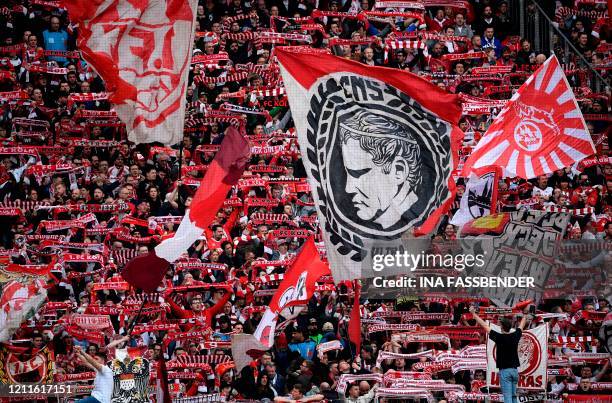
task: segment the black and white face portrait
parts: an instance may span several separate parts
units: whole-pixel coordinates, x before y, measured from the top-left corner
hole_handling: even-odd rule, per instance
[[[360,220],[377,222],[382,228],[390,228],[399,221],[403,212],[409,209],[417,201],[418,188],[421,184],[420,148],[407,128],[388,118],[361,109],[340,124],[340,136],[341,150],[346,177],[345,192],[352,197],[352,203]]]
[[[306,153],[312,177],[320,179],[321,186],[316,189],[320,211],[326,216],[326,231],[345,246],[342,250],[359,250],[365,240],[390,240],[399,238],[406,231],[422,224],[449,194],[447,186],[451,171],[451,125],[445,122],[397,89],[379,80],[347,73],[335,73],[320,79],[310,90],[310,112],[307,118],[308,149]]]

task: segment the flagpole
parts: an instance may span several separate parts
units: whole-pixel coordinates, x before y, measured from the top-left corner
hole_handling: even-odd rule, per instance
[[[178,170],[177,181],[181,179],[182,173],[181,174],[182,169],[182,165],[184,142],[182,139],[179,145],[179,161]]]
[[[352,359],[353,361],[358,356],[360,352],[358,351],[357,350],[357,343],[354,343],[355,347],[355,351],[353,351],[353,345],[349,337],[350,337],[350,331],[349,327],[350,323],[350,319],[352,316],[352,310],[357,309],[359,310],[359,305],[358,303],[355,307],[355,303],[353,303],[351,313],[349,316],[349,320],[345,322],[345,329],[349,347]],[[358,280],[354,280],[353,283],[353,288],[354,292],[357,292],[357,288],[356,285]]]
[[[136,315],[126,330],[126,336],[130,336],[131,333],[136,323],[140,317],[146,301],[146,297],[144,297],[142,302],[138,311]]]
[[[345,321],[344,324],[346,334],[346,338],[348,342],[349,349],[351,356],[351,361],[354,361],[356,357],[357,354],[356,353],[354,350],[353,345],[349,337],[349,321]],[[355,348],[356,350],[356,345]]]

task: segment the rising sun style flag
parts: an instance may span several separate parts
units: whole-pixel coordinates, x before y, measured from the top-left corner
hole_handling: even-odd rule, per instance
[[[571,88],[557,58],[553,55],[521,86],[497,117],[466,161],[463,172],[466,177],[474,169],[490,165],[501,166],[505,171],[505,176],[518,176],[525,179],[529,179],[561,169],[592,155],[596,152],[594,145],[583,117]]]

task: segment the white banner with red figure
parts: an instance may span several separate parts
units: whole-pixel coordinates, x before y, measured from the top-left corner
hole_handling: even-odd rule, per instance
[[[473,169],[495,164],[504,168],[506,176],[518,176],[529,179],[561,169],[594,154],[596,150],[574,94],[556,57],[553,55],[520,87],[494,121],[465,163],[463,172],[466,177]]]
[[[536,390],[545,389],[547,384],[547,374],[548,352],[547,353],[548,328],[546,324],[524,331],[518,345],[518,353],[520,365],[518,369],[519,375],[518,388]],[[488,338],[487,343],[487,386],[500,387],[500,380],[499,371],[496,365],[496,345],[492,340]],[[500,327],[491,323],[491,329],[501,333]]]
[[[11,264],[0,269],[0,342],[8,341],[25,320],[35,315],[38,310],[45,300],[47,296],[46,288],[47,278],[55,262],[54,261],[48,265],[25,265]]]
[[[185,95],[193,41],[197,1],[193,0],[106,0],[64,0],[63,5],[67,8],[72,24],[78,24],[78,46],[84,58],[105,81],[109,98],[121,120],[126,124],[129,140],[138,143],[160,142],[171,145],[182,140],[185,108]]]

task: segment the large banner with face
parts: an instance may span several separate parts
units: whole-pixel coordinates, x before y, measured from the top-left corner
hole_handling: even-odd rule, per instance
[[[451,174],[457,165],[457,156],[462,133],[456,126],[462,111],[457,97],[410,73],[365,65],[326,54],[297,53],[279,48],[276,51],[298,135],[298,140],[322,225],[333,277],[336,282],[364,277],[360,266],[366,257],[368,244],[397,240],[415,230],[426,233],[434,229],[442,213],[450,207],[455,189]]]
[[[518,388],[537,390],[545,389],[547,384],[547,366],[548,350],[547,352],[548,329],[546,324],[523,332],[521,339],[518,346],[518,353],[520,365],[518,369],[519,375]],[[493,387],[500,387],[500,380],[499,371],[496,366],[496,344],[488,337],[487,344],[487,385]],[[491,325],[491,329],[501,333],[500,327],[496,325]]]

